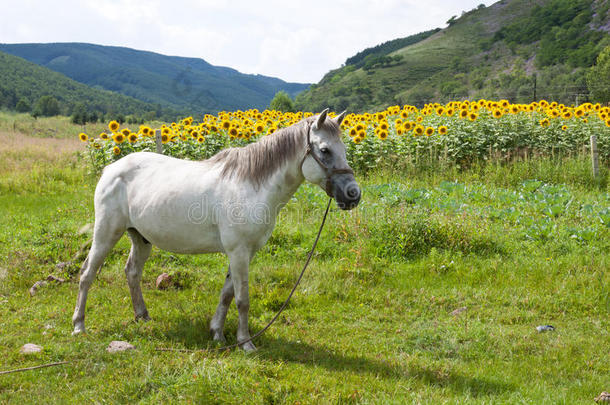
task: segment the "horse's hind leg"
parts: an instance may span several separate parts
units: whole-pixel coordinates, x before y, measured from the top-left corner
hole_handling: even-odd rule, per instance
[[[234,297],[234,289],[231,277],[230,267],[229,269],[220,296],[220,300],[213,318],[210,325],[210,331],[213,336],[213,340],[222,342],[226,341],[223,331],[225,321],[229,307]]]
[[[85,310],[88,291],[95,277],[105,258],[110,251],[123,234],[124,230],[115,223],[96,220],[96,224],[91,248],[81,270],[81,275],[79,285],[79,291],[77,301],[72,320],[74,328],[73,334],[77,334],[85,331]]]
[[[136,320],[141,319],[146,320],[150,319],[148,312],[145,305],[141,289],[141,282],[143,267],[151,252],[152,245],[142,237],[138,231],[132,228],[128,228],[128,233],[132,243],[130,254],[126,264],[125,271],[127,278]]]

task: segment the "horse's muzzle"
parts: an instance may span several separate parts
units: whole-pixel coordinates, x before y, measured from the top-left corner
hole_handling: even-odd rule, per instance
[[[333,196],[337,203],[338,207],[344,210],[350,210],[356,207],[359,203],[361,196],[361,191],[353,175],[348,174],[339,175],[333,176],[332,182],[333,188]]]

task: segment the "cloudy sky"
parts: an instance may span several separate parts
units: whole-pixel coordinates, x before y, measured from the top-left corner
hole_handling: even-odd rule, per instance
[[[317,0],[301,1],[274,0],[256,1],[184,0],[163,1],[157,0],[22,0],[18,1],[2,0],[3,5],[0,28],[0,43],[60,42],[86,42],[104,45],[122,46],[172,55],[202,58],[215,65],[229,66],[245,73],[257,73],[297,82],[317,82],[329,70],[340,66],[346,58],[368,47],[396,38],[406,36],[437,27],[443,27],[450,17],[471,9],[482,3],[486,5],[494,4],[495,0],[431,0],[323,1]]]

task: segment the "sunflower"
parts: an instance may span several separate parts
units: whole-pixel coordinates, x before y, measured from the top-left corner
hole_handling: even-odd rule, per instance
[[[95,149],[100,149],[101,147],[101,146],[98,142],[94,141],[93,144],[92,144]]]
[[[469,113],[468,115],[468,110],[464,109],[463,108],[460,112],[460,118],[464,118],[468,117]]]
[[[570,111],[565,111],[562,115],[563,118],[566,119],[571,119],[573,115],[572,114]]]
[[[541,120],[540,121],[540,125],[543,127],[548,127],[550,125],[550,121],[546,118],[545,118]]]
[[[229,131],[229,134],[231,138],[235,138],[238,137],[239,133],[238,129],[235,127],[231,127]]]
[[[88,139],[88,135],[84,133],[80,133],[79,135],[79,139],[83,142],[86,142]]]
[[[436,130],[432,127],[428,127],[425,129],[425,133],[427,136],[431,136],[435,131]]]
[[[259,134],[263,132],[264,128],[264,126],[260,123],[256,125],[255,130],[257,134]]]
[[[203,143],[205,140],[206,139],[202,136],[199,136],[197,139],[197,140],[199,143]]]
[[[497,109],[496,108],[493,112],[493,117],[496,118],[500,118],[504,115],[502,111],[503,110]]]
[[[422,117],[421,115],[417,117],[416,122],[421,123],[423,120],[424,119],[423,116]]]
[[[127,138],[130,143],[135,143],[137,141],[138,137],[139,136],[135,133],[130,133]]]
[[[414,123],[410,121],[408,121],[403,124],[403,126],[405,131],[410,131],[413,127]]]
[[[569,128],[565,125],[564,125],[560,128],[564,131],[568,129]]]
[[[116,132],[119,128],[120,126],[118,122],[113,120],[108,125],[109,128],[111,132]]]
[[[353,137],[357,135],[358,131],[355,127],[354,127],[350,129],[349,134],[350,137]]]
[[[470,112],[468,115],[468,119],[471,121],[474,121],[478,118],[478,114],[474,112]]]
[[[400,126],[399,125],[396,129],[396,134],[399,135],[403,135],[404,131],[402,127]]]
[[[424,128],[424,127],[420,125],[416,125],[413,131],[414,135],[418,136],[423,134],[425,129]]]
[[[606,119],[605,124],[607,127],[610,127],[610,119]]]
[[[125,136],[121,133],[117,133],[113,135],[112,138],[117,144],[120,144],[124,142],[125,140]]]
[[[164,133],[162,133],[161,139],[163,144],[165,144],[169,142],[170,140],[170,138],[168,134]]]
[[[353,142],[356,144],[358,144],[364,139],[359,136],[355,136],[353,139]]]
[[[115,146],[112,151],[113,151],[114,156],[115,155],[119,155],[121,153],[121,149],[117,146]]]
[[[366,132],[363,128],[363,130],[358,131],[356,138],[357,137],[361,138],[361,140],[365,138],[366,136]]]
[[[162,135],[164,135],[169,136],[169,135],[171,131],[171,129],[167,127],[163,127],[161,131]]]
[[[103,132],[99,134],[100,139],[106,140],[110,138],[109,137],[107,133]]]
[[[383,129],[379,131],[377,135],[379,139],[384,140],[388,137],[388,133],[387,130],[383,130]]]
[[[387,131],[389,127],[389,126],[387,122],[388,121],[382,121],[379,126],[380,129],[384,131]]]
[[[121,130],[121,133],[126,137],[128,137],[131,132],[128,128],[125,128]]]
[[[451,116],[450,117],[454,115],[455,111],[453,108],[448,108],[445,112],[447,116]]]
[[[444,135],[447,134],[448,129],[447,127],[443,125],[438,128],[438,131],[440,135]]]
[[[400,114],[400,116],[404,119],[408,118],[409,114],[409,113],[410,112],[406,111],[403,110]]]

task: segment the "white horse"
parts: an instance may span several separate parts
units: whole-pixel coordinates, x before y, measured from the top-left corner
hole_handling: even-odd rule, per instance
[[[94,198],[95,222],[92,247],[82,267],[77,301],[73,317],[74,334],[85,331],[85,310],[88,291],[104,259],[126,230],[133,244],[125,269],[136,319],[150,319],[144,302],[140,285],[143,267],[154,245],[166,251],[191,254],[222,252],[229,257],[229,268],[216,312],[209,327],[215,341],[225,341],[223,330],[229,305],[235,296],[239,316],[237,342],[249,340],[248,317],[249,306],[248,277],[249,264],[254,255],[267,241],[273,230],[277,213],[289,200],[304,180],[317,184],[336,200],[341,209],[352,209],[360,201],[360,190],[346,160],[345,147],[341,140],[340,124],[345,116],[345,112],[333,119],[327,118],[328,109],[317,116],[308,118],[246,147],[225,149],[210,159],[203,161],[187,161],[147,152],[133,153],[106,167],[97,185]],[[240,346],[247,351],[255,350],[254,344],[250,341]]]

